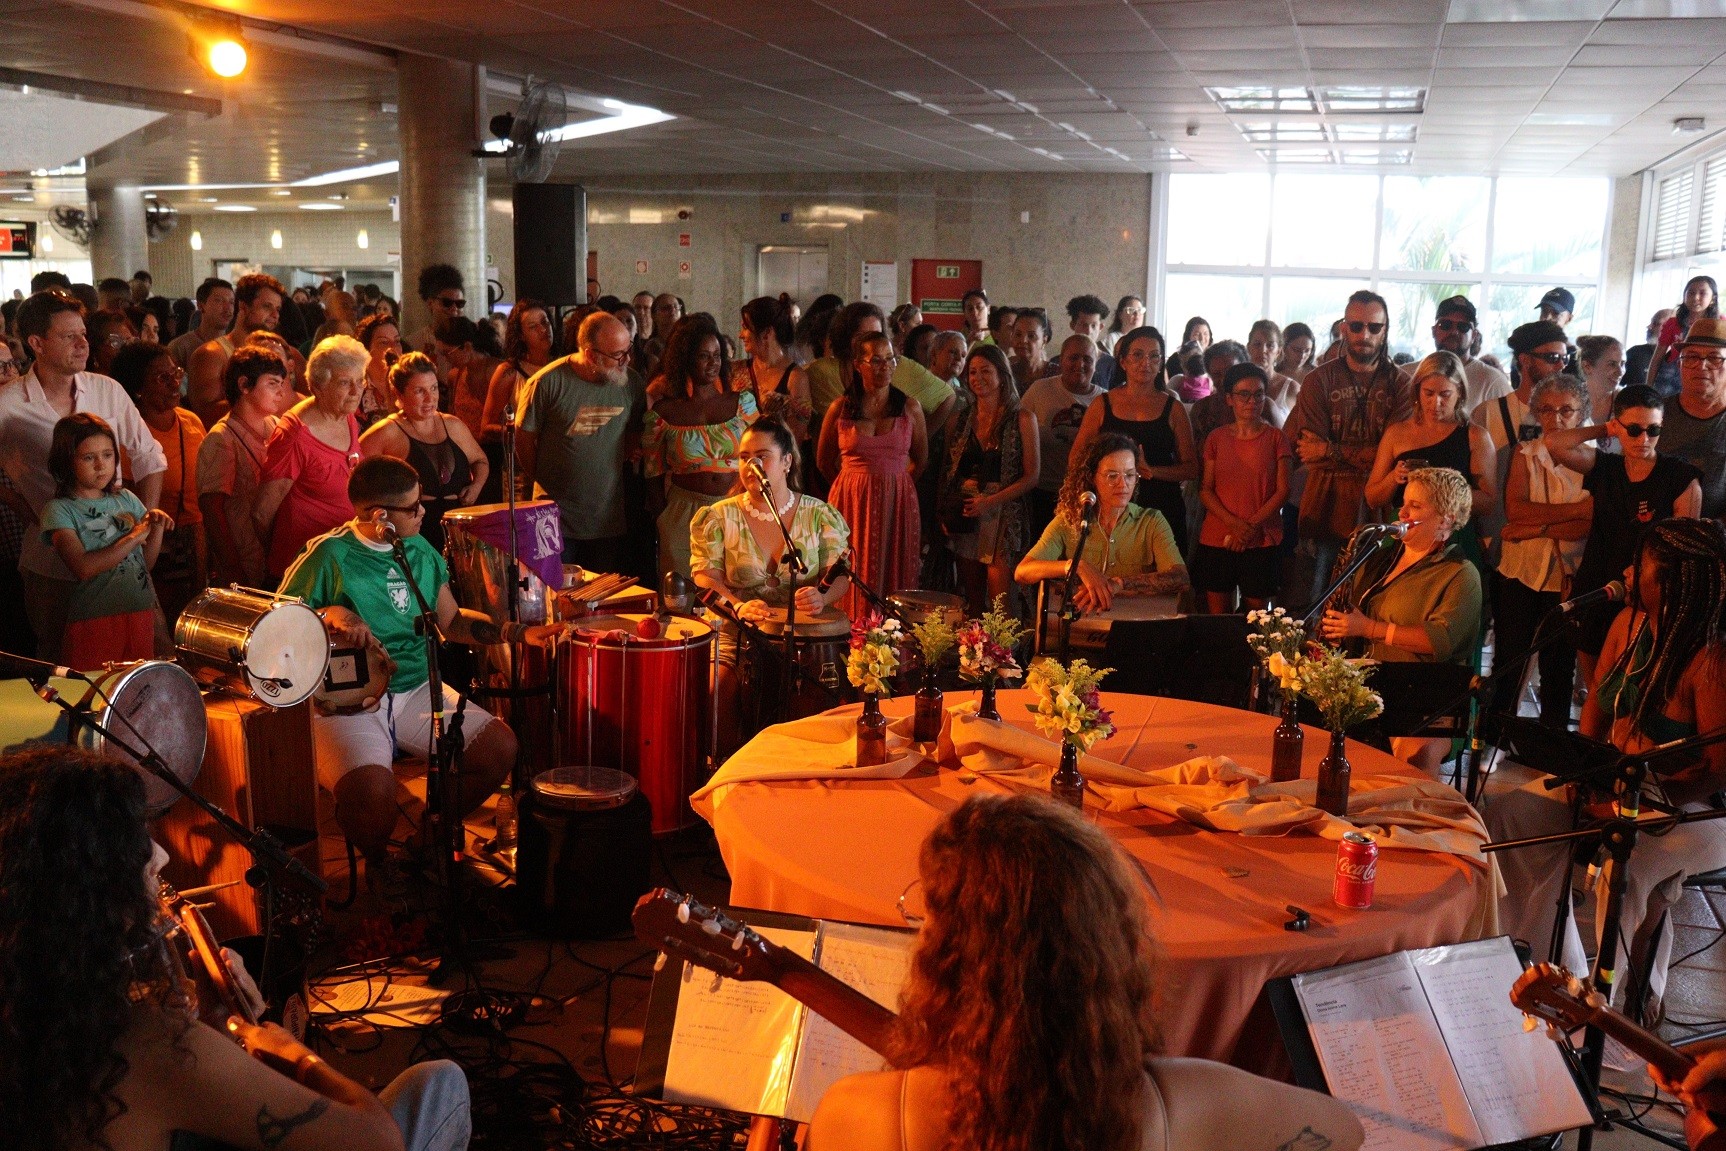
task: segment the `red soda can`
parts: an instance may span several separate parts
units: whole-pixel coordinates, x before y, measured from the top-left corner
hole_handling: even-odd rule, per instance
[[[1373,901],[1379,851],[1375,842],[1367,835],[1357,831],[1346,832],[1339,844],[1333,890],[1333,901],[1338,906],[1357,909],[1369,908]]]

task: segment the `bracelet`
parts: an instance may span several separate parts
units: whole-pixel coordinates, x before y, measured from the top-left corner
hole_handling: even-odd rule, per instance
[[[528,626],[517,621],[509,621],[502,626],[502,635],[505,642],[521,642],[526,639]]]
[[[1387,646],[1395,646],[1394,641],[1394,636],[1396,629],[1396,625],[1391,623],[1386,625],[1382,642]]]
[[[293,1079],[304,1086],[307,1072],[313,1067],[322,1063],[321,1058],[309,1052],[297,1060],[294,1066]]]

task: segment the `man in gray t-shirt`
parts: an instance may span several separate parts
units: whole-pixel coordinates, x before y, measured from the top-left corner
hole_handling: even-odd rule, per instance
[[[1028,502],[1034,536],[1039,534],[1053,516],[1056,498],[1064,478],[1071,449],[1089,405],[1105,392],[1092,381],[1098,354],[1095,343],[1087,336],[1074,334],[1062,343],[1059,375],[1046,376],[1034,382],[1021,397],[1021,406],[1037,415],[1040,446],[1040,472],[1038,485],[1029,495]]]
[[[1657,446],[1661,454],[1674,456],[1701,469],[1702,517],[1719,519],[1726,515],[1726,320],[1703,317],[1692,322],[1687,338],[1679,347],[1680,393],[1665,408],[1663,419],[1664,430]]]
[[[595,313],[581,322],[576,353],[548,365],[523,385],[517,413],[517,458],[522,492],[531,496],[536,486],[558,504],[564,540],[564,560],[596,571],[620,571],[625,560],[624,543],[629,531],[625,513],[624,470],[629,453],[637,446],[646,405],[644,387],[629,380],[631,340],[626,326],[608,313]]]

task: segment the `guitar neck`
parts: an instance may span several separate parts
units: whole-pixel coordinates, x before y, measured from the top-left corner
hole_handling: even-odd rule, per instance
[[[1612,1008],[1605,1008],[1594,1012],[1593,1023],[1602,1031],[1657,1068],[1669,1079],[1680,1083],[1696,1065],[1694,1059]]]
[[[784,966],[776,984],[781,990],[797,999],[872,1050],[884,1056],[887,1037],[896,1019],[896,1014],[793,952],[784,949],[779,957]]]

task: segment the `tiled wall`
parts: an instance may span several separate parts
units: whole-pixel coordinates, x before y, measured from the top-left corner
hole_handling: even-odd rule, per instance
[[[400,231],[388,212],[356,211],[318,212],[297,210],[280,212],[230,213],[181,213],[176,230],[150,245],[150,268],[158,295],[190,296],[201,281],[212,273],[216,261],[244,260],[272,267],[340,268],[347,267],[399,267]],[[274,230],[281,230],[284,247],[275,250],[269,241]],[[189,238],[195,230],[201,234],[202,250],[192,251]],[[367,232],[368,248],[360,249],[356,240],[362,227]]]

